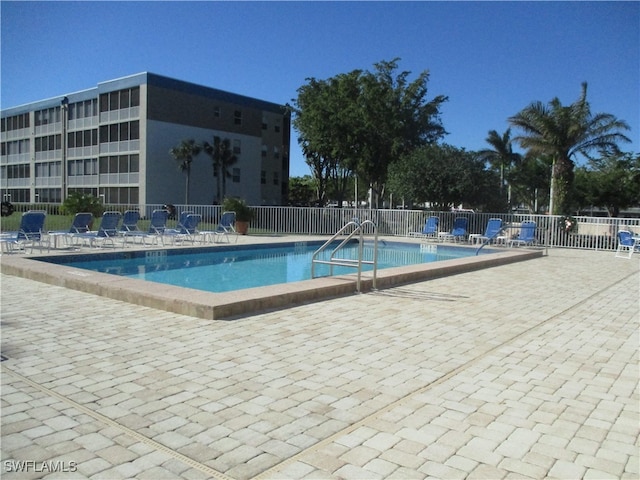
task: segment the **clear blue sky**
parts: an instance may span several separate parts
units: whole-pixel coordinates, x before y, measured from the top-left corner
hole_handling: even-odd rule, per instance
[[[501,133],[508,128],[507,119],[535,100],[546,102],[557,96],[566,105],[578,98],[583,80],[589,83],[588,97],[593,112],[608,112],[630,123],[633,143],[622,145],[623,150],[640,152],[640,2],[200,2],[1,2],[1,106],[5,108],[93,87],[99,82],[147,71],[274,102],[290,103],[308,77],[323,79],[356,69],[372,69],[375,62],[401,57],[400,69],[413,72],[412,79],[421,71],[430,71],[428,98],[441,94],[450,97],[441,110],[447,143],[470,150],[485,148],[487,132],[493,128]],[[297,144],[297,133],[292,131],[291,175],[309,174]]]

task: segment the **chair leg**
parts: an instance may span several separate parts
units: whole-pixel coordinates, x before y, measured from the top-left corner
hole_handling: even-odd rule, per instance
[[[625,258],[630,259],[632,256],[634,250],[634,246],[621,245],[619,244],[616,251],[615,257],[618,258]],[[627,252],[623,252],[626,248]]]

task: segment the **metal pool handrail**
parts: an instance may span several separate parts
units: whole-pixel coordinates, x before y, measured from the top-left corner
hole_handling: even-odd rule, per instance
[[[365,264],[373,265],[373,288],[376,289],[377,267],[378,237],[377,227],[375,223],[370,220],[361,221],[354,217],[351,221],[346,224],[319,248],[315,251],[312,257],[311,274],[311,278],[315,278],[315,264],[326,264],[331,266],[330,273],[333,274],[333,266],[341,266],[357,268],[357,291],[361,292],[361,279],[362,265]],[[373,226],[374,236],[373,260],[363,260],[364,231],[363,226],[369,224]],[[359,242],[358,255],[358,259],[337,258],[336,255],[356,234],[359,234],[358,240]],[[332,251],[329,260],[322,260],[317,258],[322,252],[326,250],[337,237],[342,234],[350,227],[354,227],[350,234]]]

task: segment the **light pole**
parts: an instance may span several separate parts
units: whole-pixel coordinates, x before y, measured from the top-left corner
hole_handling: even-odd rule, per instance
[[[550,190],[549,193],[549,215],[553,215],[554,210],[554,171],[556,162],[554,157],[552,164],[551,169]]]
[[[62,136],[61,140],[62,156],[62,163],[61,174],[62,178],[61,193],[61,203],[64,203],[67,195],[67,140],[68,118],[68,105],[69,101],[66,96],[61,100],[62,120]]]

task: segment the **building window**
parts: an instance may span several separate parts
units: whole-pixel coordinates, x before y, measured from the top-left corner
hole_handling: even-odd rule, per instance
[[[139,154],[133,154],[131,155],[117,155],[100,157],[99,164],[99,173],[102,174],[129,173],[134,173],[139,172]]]
[[[61,176],[61,162],[45,162],[41,163],[37,163],[35,166],[35,176],[40,178],[55,177]]]
[[[241,154],[241,140],[233,140],[233,152],[236,156],[237,155]]]
[[[265,170],[262,170],[261,173],[261,184],[263,184],[263,185],[267,183],[267,174]]]
[[[100,189],[100,195],[104,195],[104,202],[108,204],[121,204],[128,205],[137,204],[139,201],[139,187],[107,187]]]
[[[213,112],[215,118],[219,118],[221,115],[221,111],[219,106],[215,106],[217,107],[214,107]]]
[[[233,168],[232,173],[232,179],[233,183],[240,183],[241,179],[241,175],[240,168]]]
[[[30,165],[26,164],[21,164],[19,165],[10,165],[6,167],[6,174],[8,179],[19,179],[30,178]]]
[[[120,103],[119,100],[119,92],[114,92],[110,94],[109,99],[109,110],[111,111],[120,109],[119,108]]]
[[[108,143],[131,140],[139,140],[139,121],[137,121],[125,122],[118,124],[102,125],[100,128],[100,143]]]
[[[97,139],[97,129],[90,130],[86,130],[82,131],[70,132],[68,134],[67,140],[69,148],[83,147],[94,146],[98,144]]]
[[[100,112],[104,112],[140,106],[140,88],[135,86],[134,88],[106,93],[100,95]]]
[[[119,140],[122,141],[128,141],[129,139],[129,135],[130,131],[128,123],[120,123],[120,127]]]
[[[21,139],[23,140],[11,141],[2,143],[2,156],[10,155],[27,154],[30,152],[30,139]]]
[[[31,201],[30,198],[30,189],[15,189],[11,189],[3,190],[2,199],[3,201],[18,202],[22,202],[26,203]]]
[[[122,109],[131,107],[130,106],[130,90],[126,89],[128,90],[123,90],[119,92],[120,94],[120,108]]]
[[[60,111],[60,107],[56,107],[37,111],[35,113],[35,126],[41,126],[61,122]]]
[[[16,130],[24,128],[28,128],[30,125],[30,117],[28,113],[24,113],[26,114],[22,114],[6,118],[2,118],[1,129],[2,132]]]
[[[83,115],[85,118],[95,116],[97,116],[98,112],[97,111],[97,101],[96,99],[92,99],[84,102],[84,110]]]
[[[237,110],[235,111],[234,112],[234,124],[237,125],[242,125],[242,112],[238,110]]]
[[[84,187],[77,187],[73,188],[69,188],[68,191],[70,193],[81,193],[91,195],[95,197],[99,196],[98,195],[98,189],[96,188]]]
[[[51,135],[40,137],[35,137],[35,152],[40,152],[56,150],[61,150],[61,135],[59,134],[57,135]]]
[[[73,160],[68,162],[68,176],[76,176],[83,175],[83,161],[81,160]]]
[[[61,201],[61,189],[57,188],[40,188],[35,190],[35,195],[38,202],[49,203],[57,203]]]
[[[278,172],[274,172],[273,175],[273,185],[279,185],[279,176]]]
[[[133,140],[137,140],[140,138],[139,131],[139,121],[134,121],[130,122],[130,139]]]
[[[70,104],[68,110],[69,120],[92,117],[93,116],[97,116],[97,99],[87,100],[87,101]]]
[[[98,174],[98,161],[96,158],[90,159],[72,160],[68,162],[68,171],[69,176],[96,175]]]
[[[131,89],[131,94],[130,101],[131,107],[135,107],[140,106],[140,88],[136,87]]]

